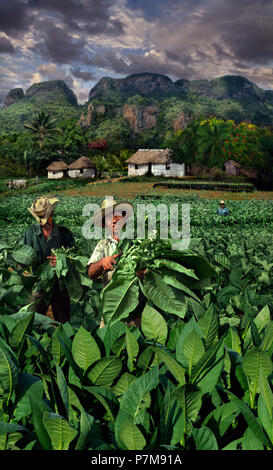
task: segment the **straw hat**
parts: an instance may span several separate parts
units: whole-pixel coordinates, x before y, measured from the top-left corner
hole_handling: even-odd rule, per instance
[[[36,199],[28,210],[32,215],[39,223],[41,225],[45,225],[45,224],[52,213],[55,207],[58,203],[60,201],[55,197],[45,197],[43,196]]]
[[[223,200],[221,200],[220,203],[220,205],[223,204],[225,205],[225,201]]]
[[[101,227],[102,225],[103,220],[107,214],[115,214],[115,212],[120,211],[125,219],[126,219],[130,216],[134,209],[133,208],[132,204],[126,201],[125,201],[118,203],[111,197],[109,197],[104,200],[99,211],[95,212],[93,217],[93,221],[94,225],[99,226]]]

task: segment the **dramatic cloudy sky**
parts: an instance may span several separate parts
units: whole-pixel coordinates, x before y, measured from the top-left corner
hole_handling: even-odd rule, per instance
[[[164,74],[175,80],[180,78],[195,79],[205,78],[209,79],[229,74],[243,75],[265,89],[273,89],[273,0],[0,0],[0,104],[11,88],[22,87],[25,91],[31,84],[46,80],[63,79],[76,93],[79,103],[86,101],[89,91],[102,76],[123,77],[134,73],[149,72]]]

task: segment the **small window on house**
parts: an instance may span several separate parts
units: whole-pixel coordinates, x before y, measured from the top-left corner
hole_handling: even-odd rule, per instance
[[[166,170],[170,170],[170,163],[166,163]]]
[[[138,167],[138,164],[135,164],[135,168],[137,171]]]

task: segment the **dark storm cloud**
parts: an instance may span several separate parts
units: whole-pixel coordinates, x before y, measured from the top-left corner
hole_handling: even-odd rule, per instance
[[[76,68],[70,68],[70,71],[73,77],[78,78],[84,81],[88,81],[95,80],[95,76],[91,73],[80,69],[75,67]]]
[[[272,61],[273,55],[273,14],[271,18],[266,17],[264,18],[250,18],[246,19],[243,25],[235,21],[233,25],[231,25],[230,30],[222,33],[222,37],[229,46],[237,59],[246,60],[258,64],[265,64]]]
[[[131,74],[148,72],[172,76],[179,78],[186,78],[193,73],[190,63],[190,59],[185,55],[180,57],[181,61],[183,57],[185,61],[178,64],[171,64],[168,60],[164,62],[160,61],[156,55],[146,55],[142,53],[134,53],[126,54],[122,59],[116,52],[111,49],[107,49],[100,53],[94,54],[92,58],[88,60],[88,64],[94,66],[111,70],[116,74],[124,75],[126,76]]]
[[[53,61],[59,64],[66,64],[77,60],[81,57],[85,43],[85,39],[74,39],[65,27],[60,27],[48,20],[40,20],[38,24],[39,28],[39,41],[33,47],[34,52],[38,53],[45,59]]]
[[[0,53],[15,53],[15,49],[11,42],[5,37],[1,37],[0,35]]]
[[[111,17],[110,9],[113,5],[113,1],[109,0],[87,0],[83,1],[75,0],[31,0],[31,6],[42,14],[52,14],[60,19],[63,23],[74,31],[82,32],[91,35],[99,34],[112,35],[123,34],[123,24],[119,19]]]
[[[200,23],[200,28],[203,25],[220,35],[222,41],[230,48],[235,60],[246,60],[250,63],[265,64],[273,59],[273,0],[263,0],[259,2],[252,0],[240,0],[240,2],[233,0],[226,0],[222,3],[216,5],[205,12]]]
[[[10,36],[11,35],[16,37],[20,35],[28,29],[30,25],[32,20],[32,16],[27,4],[21,0],[16,0],[6,1],[2,0],[0,3],[0,30]]]

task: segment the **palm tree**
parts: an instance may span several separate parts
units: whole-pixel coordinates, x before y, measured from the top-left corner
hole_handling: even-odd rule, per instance
[[[56,119],[51,119],[49,113],[48,115],[45,111],[41,111],[35,115],[32,122],[28,124],[24,124],[24,127],[34,134],[38,141],[39,148],[41,149],[43,145],[44,138],[46,137],[53,138],[53,134],[62,134],[62,130],[58,128],[54,127],[54,122],[55,124]]]
[[[214,118],[212,119],[202,122],[197,132],[197,142],[198,148],[200,153],[206,154],[210,161],[211,165],[217,164],[218,160],[218,156],[221,150],[224,140],[228,138],[230,130],[230,126],[226,124],[223,120],[218,120]]]

